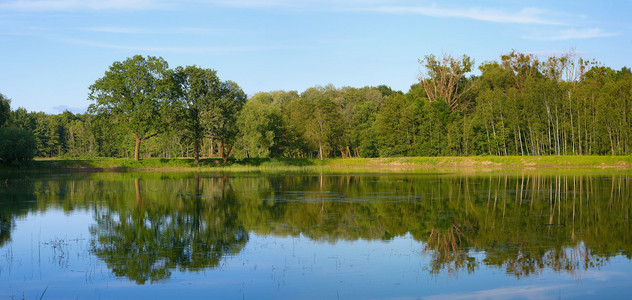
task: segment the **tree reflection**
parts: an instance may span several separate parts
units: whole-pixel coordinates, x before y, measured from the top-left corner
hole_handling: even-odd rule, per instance
[[[611,256],[624,255],[630,258],[632,247],[630,243],[631,181],[625,177],[600,178],[591,176],[531,176],[519,178],[493,178],[477,183],[482,187],[487,185],[487,196],[480,197],[483,189],[479,188],[478,196],[472,195],[474,206],[469,206],[465,198],[461,207],[470,207],[469,214],[452,214],[447,218],[456,224],[469,224],[470,230],[463,230],[457,225],[447,231],[435,228],[439,224],[435,223],[427,238],[421,237],[426,243],[426,251],[433,250],[432,272],[441,269],[449,271],[464,269],[471,271],[471,266],[467,263],[473,259],[466,253],[481,252],[485,255],[481,262],[488,266],[494,266],[505,270],[508,274],[518,277],[536,274],[546,269],[574,274],[578,271],[602,266]]]
[[[0,248],[6,243],[11,241],[11,233],[15,226],[15,222],[16,218],[26,215],[30,211],[36,208],[37,203],[34,201],[34,187],[31,181],[20,179],[7,179],[0,183]]]
[[[601,266],[614,256],[632,257],[632,180],[627,173],[603,176],[587,175],[536,174],[515,175],[488,174],[479,176],[436,174],[404,175],[263,175],[173,174],[99,174],[65,180],[38,180],[30,184],[37,208],[58,207],[68,211],[79,207],[94,210],[95,224],[92,228],[92,251],[110,267],[117,276],[123,276],[140,283],[168,278],[173,270],[196,271],[219,266],[223,257],[238,254],[247,242],[249,234],[281,236],[304,236],[316,241],[332,243],[356,240],[385,240],[407,235],[422,243],[422,250],[430,255],[429,272],[474,272],[482,265],[497,268],[515,277],[529,276],[547,270],[574,274]],[[2,211],[4,220],[14,218],[13,207],[9,213]],[[2,238],[6,240],[6,231],[3,227]]]
[[[432,251],[432,259],[430,263],[430,269],[432,273],[436,274],[445,269],[451,273],[465,268],[470,273],[477,269],[478,263],[474,257],[468,252],[468,239],[464,234],[461,228],[457,224],[453,224],[446,230],[432,229],[423,251]]]
[[[161,199],[147,199],[142,195],[141,180],[135,179],[136,204],[126,209],[113,211],[108,209],[100,210],[96,217],[96,224],[91,228],[91,232],[95,237],[92,242],[92,251],[106,262],[116,276],[127,277],[143,285],[148,279],[152,282],[168,278],[173,269],[195,271],[217,267],[224,256],[237,254],[245,245],[248,239],[248,235],[244,228],[236,222],[235,209],[231,208],[232,192],[222,187],[222,197],[203,198],[199,186],[199,177],[195,177],[195,190],[188,193],[180,193],[176,202],[166,202]]]

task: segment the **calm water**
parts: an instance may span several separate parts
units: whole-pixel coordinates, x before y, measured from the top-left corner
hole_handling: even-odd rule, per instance
[[[130,299],[147,298],[286,299],[545,298],[624,298],[632,296],[632,173],[601,171],[597,174],[491,174],[472,176],[450,174],[346,175],[315,175],[119,174],[55,175],[0,180],[0,299]]]

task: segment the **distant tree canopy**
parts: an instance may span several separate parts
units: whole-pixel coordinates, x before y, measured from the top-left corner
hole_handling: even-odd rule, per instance
[[[90,88],[91,106],[87,114],[62,113],[57,115],[29,112],[21,108],[11,112],[5,95],[0,100],[0,124],[26,129],[35,135],[37,157],[70,156],[147,157],[219,157],[223,158],[290,157],[298,158],[473,155],[632,155],[632,75],[629,68],[615,70],[578,57],[572,52],[556,57],[539,58],[533,55],[512,51],[493,61],[477,65],[480,75],[468,75],[476,65],[470,57],[428,56],[419,62],[423,67],[419,82],[412,85],[406,94],[386,86],[355,88],[350,87],[316,86],[303,91],[276,91],[259,93],[248,99],[236,82],[220,80],[216,71],[195,66],[170,68],[163,58],[135,56],[122,62],[116,62]]]
[[[11,109],[10,108],[10,100],[0,93],[0,127],[4,127],[9,125]]]
[[[32,160],[35,154],[36,143],[34,134],[30,130],[17,127],[15,127],[10,106],[10,100],[2,94],[0,92],[0,162],[9,165],[19,165],[25,162]]]

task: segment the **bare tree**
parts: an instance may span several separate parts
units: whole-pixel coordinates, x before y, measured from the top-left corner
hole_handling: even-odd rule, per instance
[[[558,57],[554,56],[549,57],[546,62],[541,65],[543,73],[552,80],[561,81],[565,81],[574,85],[575,85],[582,80],[585,73],[591,66],[598,65],[595,61],[586,60],[578,56],[575,50],[570,50],[569,52],[565,53]]]
[[[428,97],[429,101],[445,101],[449,104],[451,112],[458,106],[462,95],[472,88],[472,85],[463,88],[465,74],[471,71],[474,61],[469,57],[465,55],[460,59],[444,53],[440,61],[433,55],[428,55],[423,59],[418,62],[424,66],[426,72],[420,72],[419,79],[425,90]]]

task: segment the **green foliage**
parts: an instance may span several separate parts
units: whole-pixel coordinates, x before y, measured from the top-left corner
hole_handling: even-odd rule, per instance
[[[269,157],[272,149],[277,142],[281,125],[281,113],[279,108],[272,105],[273,99],[269,94],[259,93],[248,100],[241,111],[237,120],[237,125],[239,129],[239,133],[236,144],[236,149],[235,158],[244,158],[257,157],[264,158]]]
[[[175,124],[181,135],[181,139],[185,142],[193,145],[195,160],[199,161],[199,154],[202,141],[205,136],[209,135],[209,128],[212,122],[218,120],[213,120],[209,111],[215,109],[221,93],[221,83],[214,70],[208,69],[204,69],[194,66],[187,66],[186,68],[178,67],[175,71],[175,75],[181,95],[175,103],[176,109],[176,120]]]
[[[0,128],[0,158],[4,164],[8,164],[19,165],[32,160],[35,154],[36,146],[35,136],[30,132],[24,129],[8,127]]]
[[[123,124],[132,134],[136,141],[136,145],[134,158],[138,160],[141,143],[163,131],[166,125],[163,121],[168,114],[169,103],[173,97],[173,79],[167,63],[164,59],[148,56],[147,58],[137,55],[122,62],[114,62],[104,76],[91,85],[89,99],[94,102],[89,108],[89,112],[110,117],[113,122]]]
[[[330,98],[324,96],[324,90],[312,88],[305,91],[301,97],[306,99],[310,114],[308,116],[305,134],[307,139],[317,150],[318,156],[321,160],[325,157],[327,157],[338,149],[342,152],[343,135],[344,131],[342,116],[336,103]]]
[[[421,119],[421,111],[418,103],[401,95],[397,95],[389,97],[381,108],[376,118],[375,125],[375,132],[377,136],[380,150],[380,156],[409,156],[413,155],[417,141]]]
[[[575,57],[574,53],[540,59],[532,55],[512,51],[491,62],[480,64],[480,76],[465,77],[475,65],[469,57],[427,56],[421,62],[426,68],[419,83],[412,85],[406,94],[384,86],[356,88],[348,87],[316,86],[299,93],[295,91],[277,91],[257,94],[249,100],[236,82],[220,80],[214,70],[191,66],[168,69],[167,63],[161,58],[136,56],[113,64],[103,77],[91,86],[91,106],[88,114],[61,113],[57,115],[29,112],[20,107],[9,115],[1,113],[4,124],[33,131],[37,144],[37,157],[89,157],[100,156],[139,159],[140,143],[144,145],[143,158],[193,157],[198,159],[221,157],[226,164],[230,158],[298,158],[414,156],[461,156],[484,155],[502,156],[583,155],[632,155],[632,75],[630,69],[615,70]],[[8,101],[3,95],[2,106],[8,108]]]
[[[0,128],[3,127],[8,126],[11,122],[11,117],[10,100],[2,94],[0,92]]]
[[[21,107],[12,112],[11,118],[13,122],[13,126],[24,129],[32,131],[35,129],[36,124],[35,120],[34,113],[30,113],[24,108]]]
[[[203,116],[209,129],[211,137],[217,140],[220,146],[220,154],[225,163],[232,153],[232,149],[236,140],[239,129],[237,125],[237,120],[238,114],[247,100],[247,96],[239,86],[234,81],[225,81],[220,84],[220,93],[217,99],[212,104],[210,109],[204,112]]]

